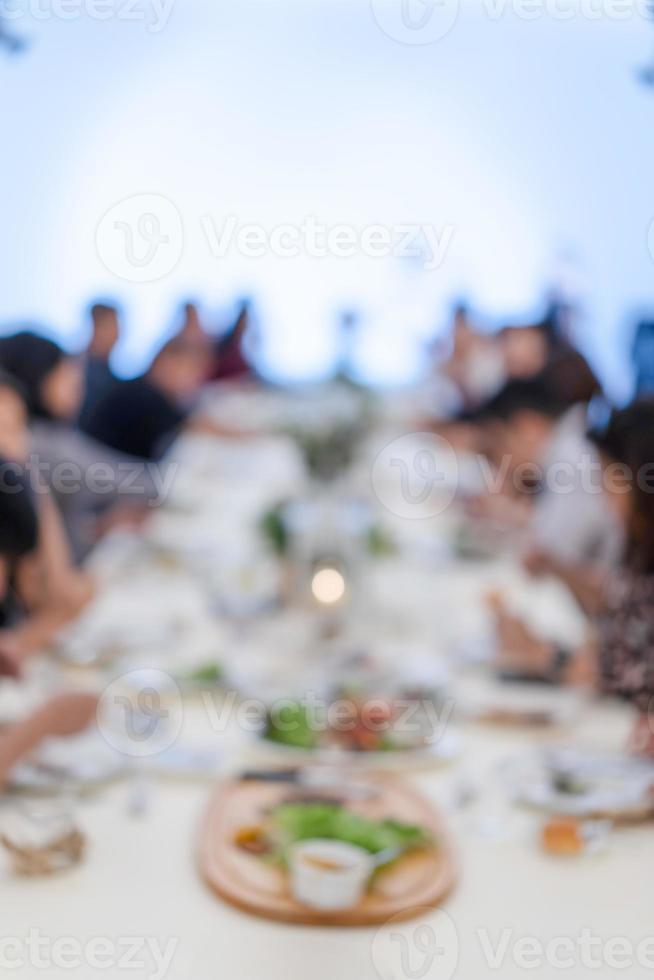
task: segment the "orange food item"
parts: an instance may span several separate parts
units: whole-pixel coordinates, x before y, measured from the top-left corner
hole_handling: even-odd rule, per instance
[[[249,853],[259,855],[267,853],[270,849],[270,844],[266,837],[264,829],[260,826],[246,826],[238,829],[234,836],[234,842],[237,847]]]
[[[542,826],[541,841],[543,847],[548,853],[558,855],[578,855],[584,851],[584,841],[580,821],[570,817],[552,817]]]

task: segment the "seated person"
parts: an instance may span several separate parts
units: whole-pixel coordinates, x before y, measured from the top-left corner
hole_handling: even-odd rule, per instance
[[[566,378],[574,387],[578,387],[581,378],[591,370],[583,355],[578,351],[570,339],[571,331],[569,322],[574,315],[574,310],[568,304],[555,300],[550,303],[543,319],[533,324],[507,327],[500,331],[499,339],[503,355],[506,379],[526,379],[540,376],[552,362],[570,363]],[[590,399],[582,394],[570,398],[564,389],[558,392],[571,404]]]
[[[20,610],[32,615],[11,632],[10,643],[30,651],[49,638],[57,627],[79,612],[93,594],[93,583],[89,576],[74,567],[60,516],[47,488],[39,480],[39,474],[25,465],[29,445],[29,435],[27,409],[20,389],[13,378],[0,374],[0,554],[3,565],[3,580],[8,589],[0,630],[1,645],[10,642],[5,628],[13,624]]]
[[[20,483],[12,469],[7,469],[3,474],[3,489],[0,493],[0,609],[3,627],[0,631],[0,684],[3,676],[20,677],[25,647],[18,633],[7,627],[12,617],[10,591],[13,568],[18,561],[28,555],[38,546],[38,516],[28,489]],[[33,751],[45,737],[73,734],[85,728],[95,715],[98,700],[94,695],[83,693],[65,693],[50,698],[25,719],[0,728],[0,792],[14,764]],[[43,624],[27,623],[34,637],[34,626],[44,639]]]
[[[570,346],[560,346],[552,354],[544,369],[537,377],[543,384],[549,388],[560,403],[567,408],[582,404],[587,405],[594,399],[602,397],[602,386],[585,357],[577,350]]]
[[[19,458],[23,461],[33,454],[36,471],[53,494],[64,521],[76,560],[83,558],[96,539],[96,530],[98,517],[118,505],[143,507],[157,495],[151,475],[144,468],[135,474],[135,479],[127,480],[127,472],[133,468],[133,460],[115,453],[79,431],[75,424],[84,390],[83,369],[79,359],[67,354],[54,342],[31,332],[24,331],[0,340],[0,367],[16,380],[25,397],[31,429],[28,452]]]
[[[188,419],[206,369],[206,362],[195,344],[186,342],[183,337],[177,336],[163,346],[144,375],[118,384],[98,403],[84,430],[96,440],[124,454],[147,460],[157,460],[161,458]]]
[[[21,474],[16,472],[5,460],[0,459],[0,595],[2,599],[0,606],[0,675],[19,676],[21,672],[22,656],[21,644],[10,630],[18,615],[18,604],[12,592],[15,569],[20,560],[36,551],[39,537],[39,521],[34,497]],[[9,420],[4,400],[0,397],[0,431],[8,432],[4,426]],[[4,439],[4,448],[12,439]]]
[[[606,429],[592,436],[602,462],[602,486],[605,499],[624,529],[626,546],[621,567],[611,574],[604,583],[602,600],[593,611],[594,634],[587,649],[575,652],[558,649],[532,636],[520,621],[508,615],[500,604],[497,610],[502,662],[514,669],[527,670],[563,683],[595,683],[602,691],[620,696],[634,704],[638,714],[633,743],[635,750],[654,752],[654,732],[652,724],[654,701],[654,477],[654,401],[635,403],[628,408],[614,413]]]
[[[116,306],[104,303],[96,303],[91,306],[90,313],[92,332],[90,341],[85,353],[84,363],[85,377],[85,393],[79,416],[80,424],[83,426],[90,416],[95,406],[118,381],[110,366],[110,357],[119,339],[120,331],[119,312]]]
[[[1,482],[0,487],[0,677],[17,677],[21,675],[24,656],[38,645],[52,638],[53,632],[62,623],[56,609],[42,609],[19,620],[19,590],[15,583],[15,574],[20,564],[38,551],[40,531],[38,514],[33,495],[14,468],[0,461]],[[25,719],[0,729],[0,790],[12,768],[20,759],[27,755],[47,736],[72,734],[86,727],[95,715],[97,699],[94,695],[69,693],[51,698]],[[6,407],[0,415],[4,423],[10,422],[10,417]],[[8,432],[0,427],[0,431],[6,436]],[[16,598],[11,594],[15,588]]]
[[[206,375],[206,356],[203,349],[183,331],[163,346],[144,375],[129,381],[122,381],[100,402],[89,421],[86,430],[94,439],[123,454],[146,460],[160,460],[181,431],[186,428],[219,436],[241,436],[237,429],[225,429],[218,424],[195,413],[195,403]]]
[[[586,438],[586,407],[582,404],[569,407],[560,399],[546,377],[509,382],[476,416],[483,430],[487,453],[496,468],[499,492],[487,502],[489,507],[496,505],[506,516],[513,506],[527,528],[530,547],[545,552],[564,563],[597,562],[604,565],[614,564],[619,558],[622,545],[620,528],[601,491],[599,459],[595,448]]]
[[[543,370],[549,358],[549,341],[548,334],[538,324],[521,326],[511,326],[503,328],[499,334],[499,341],[507,380],[533,378]]]
[[[454,306],[451,333],[451,349],[445,360],[441,362],[438,369],[440,374],[454,383],[459,393],[462,411],[474,409],[482,404],[500,388],[505,379],[505,370],[503,353],[497,336],[481,332],[472,321],[466,304],[461,302]]]

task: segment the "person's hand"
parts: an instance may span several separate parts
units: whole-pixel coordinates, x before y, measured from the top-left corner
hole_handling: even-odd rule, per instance
[[[491,604],[495,614],[499,653],[499,664],[501,668],[540,675],[546,675],[551,665],[552,652],[550,644],[540,639],[533,634],[521,619],[510,614],[502,603],[496,596]]]
[[[64,578],[56,589],[54,596],[54,601],[64,620],[75,619],[94,597],[96,590],[96,585],[91,575],[87,572],[76,570]]]
[[[94,694],[82,692],[68,692],[53,697],[38,709],[37,714],[39,727],[43,735],[66,736],[75,734],[85,729],[95,717],[99,698]]]
[[[16,678],[21,677],[23,668],[22,657],[22,649],[18,638],[10,630],[0,630],[0,676],[4,676]]]
[[[522,557],[522,562],[523,566],[528,573],[535,577],[541,577],[558,574],[557,564],[554,558],[544,549],[537,546],[533,546],[526,551]]]

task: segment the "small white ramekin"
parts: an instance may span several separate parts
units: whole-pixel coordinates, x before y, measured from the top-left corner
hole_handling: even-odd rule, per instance
[[[375,866],[373,857],[366,850],[350,844],[333,840],[313,839],[300,842],[292,846],[289,853],[290,884],[293,895],[297,901],[306,906],[326,911],[352,908],[361,901]],[[337,864],[338,868],[321,867],[313,861]]]

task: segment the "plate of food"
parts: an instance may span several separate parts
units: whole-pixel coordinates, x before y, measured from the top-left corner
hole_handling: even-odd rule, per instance
[[[259,773],[223,784],[211,800],[202,831],[199,855],[201,873],[209,886],[228,902],[248,912],[269,919],[299,924],[364,926],[382,923],[399,914],[409,916],[441,902],[455,884],[457,872],[452,843],[439,813],[423,797],[395,781],[377,780],[350,782],[341,776],[337,783],[305,784],[301,771],[287,776]]]
[[[299,764],[305,762],[332,765],[344,764],[366,768],[390,770],[398,767],[430,765],[452,761],[461,751],[461,736],[450,724],[450,712],[447,703],[441,706],[415,691],[390,697],[372,697],[343,688],[324,701],[285,700],[268,710],[265,721],[256,741],[256,751],[269,757]]]
[[[570,748],[552,749],[535,756],[531,755],[510,761],[505,770],[509,788],[516,801],[549,813],[580,818],[602,818],[624,821],[645,819],[654,814],[654,764],[644,759],[620,753],[606,753]]]

